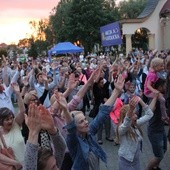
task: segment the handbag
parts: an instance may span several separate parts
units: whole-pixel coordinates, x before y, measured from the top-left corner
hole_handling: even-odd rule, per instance
[[[2,154],[10,158],[10,159],[14,159],[14,154],[12,148],[9,147],[9,149],[6,144],[3,136],[1,132],[0,133],[0,138],[2,142],[3,146],[4,147],[0,149],[1,154]],[[15,169],[14,166],[5,164],[0,162],[0,170],[14,170]]]

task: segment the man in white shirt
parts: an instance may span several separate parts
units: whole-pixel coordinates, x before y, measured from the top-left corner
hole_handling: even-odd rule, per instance
[[[34,88],[36,91],[39,99],[42,95],[43,95],[45,87],[44,84],[43,73],[41,72],[37,74],[36,78],[35,80],[35,75],[31,75],[29,81],[30,86]],[[53,69],[53,80],[52,82],[48,84],[48,90],[50,91],[56,87],[54,86],[57,86],[59,82],[58,81],[59,78],[57,78],[55,69]],[[51,106],[49,92],[48,93],[46,97],[43,105],[47,108],[49,108]]]

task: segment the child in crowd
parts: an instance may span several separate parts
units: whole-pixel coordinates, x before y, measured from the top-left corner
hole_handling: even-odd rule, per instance
[[[161,108],[162,120],[164,120],[167,124],[168,118],[166,111],[165,103],[165,99],[163,95],[163,94],[160,93],[154,88],[154,85],[158,79],[158,77],[157,73],[162,72],[160,71],[164,70],[164,64],[163,59],[159,58],[155,58],[151,61],[151,65],[147,76],[145,81],[144,88],[144,92],[145,96],[149,98],[153,98],[154,94],[155,94],[159,93],[159,94],[158,100],[160,101],[161,105],[160,104]]]
[[[130,99],[131,98],[135,95],[139,95],[135,92],[136,88],[136,84],[137,83],[128,81],[127,83],[126,81],[125,87],[126,91],[123,95],[122,93],[121,99],[122,99],[124,104],[128,104]]]
[[[142,148],[143,133],[141,129],[141,126],[148,122],[153,115],[152,111],[155,106],[156,101],[158,97],[154,97],[154,98],[150,104],[150,106],[146,105],[143,101],[142,99],[137,96],[134,96],[129,102],[129,104],[122,107],[120,111],[120,117],[118,126],[117,131],[118,138],[120,143],[119,152],[118,150],[119,162],[119,170],[133,170],[131,169],[137,170],[141,170],[140,165],[140,151]],[[145,114],[144,116],[143,116],[139,119],[137,119],[137,115],[134,112],[135,108],[138,103],[140,103],[142,107]]]

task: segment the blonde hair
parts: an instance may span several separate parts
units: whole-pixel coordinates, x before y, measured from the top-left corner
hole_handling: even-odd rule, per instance
[[[79,114],[83,114],[84,115],[82,111],[71,111],[71,113],[70,113],[73,118],[75,119],[75,117]]]
[[[72,118],[73,117],[74,117],[79,114],[82,113],[83,115],[83,112],[81,111],[74,110],[76,111],[71,111]]]
[[[118,139],[119,143],[120,142],[120,138],[119,131],[118,130],[121,125],[124,121],[124,119],[126,116],[126,115],[128,112],[130,108],[129,104],[125,105],[123,105],[120,111],[120,116],[118,124],[116,131]],[[129,135],[131,139],[135,140],[136,142],[136,135],[133,131],[131,127],[127,130],[127,135]],[[143,133],[141,129],[137,124],[135,127],[136,128],[137,128],[143,137]]]
[[[25,94],[24,98],[24,102],[27,106],[28,105],[32,97],[32,96],[36,96],[37,98],[37,94],[35,90],[31,90],[31,91]]]
[[[164,63],[163,59],[159,58],[154,58],[153,60],[152,58],[151,65],[150,64],[151,68],[155,69],[156,67]]]

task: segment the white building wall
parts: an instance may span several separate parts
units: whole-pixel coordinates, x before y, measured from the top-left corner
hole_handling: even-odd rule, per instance
[[[162,36],[163,32],[162,31],[160,22],[160,18],[159,14],[162,8],[166,1],[167,0],[160,0],[156,8],[149,18],[145,21],[142,23],[132,23],[128,24],[128,23],[123,24],[122,28],[123,30],[123,34],[134,34],[137,29],[140,28],[147,28],[150,32],[151,34],[155,34],[155,48],[159,50],[163,49],[163,40]]]

